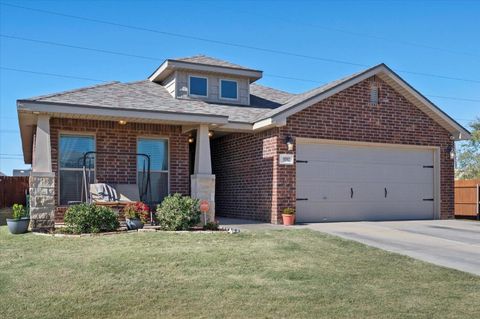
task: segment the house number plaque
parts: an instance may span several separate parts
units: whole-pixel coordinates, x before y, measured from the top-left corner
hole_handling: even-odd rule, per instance
[[[292,154],[280,154],[279,157],[279,164],[282,165],[293,165],[294,163],[294,155]]]

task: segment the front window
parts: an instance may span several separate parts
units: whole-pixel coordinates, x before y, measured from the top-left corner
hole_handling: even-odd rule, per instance
[[[140,138],[142,139],[138,139],[137,148],[137,153],[142,154],[150,155],[150,171],[151,197],[150,192],[146,194],[149,202],[149,204],[159,204],[168,194],[169,183],[168,172],[168,140],[166,139]],[[138,156],[137,161],[137,182],[139,186],[140,195],[145,188],[146,190],[146,186],[148,175],[148,162],[144,156]]]
[[[230,80],[221,80],[220,87],[220,94],[221,98],[226,99],[231,99],[236,100],[238,95],[237,93],[238,91],[237,87],[238,85],[236,81]]]
[[[60,204],[65,205],[72,201],[80,201],[82,196],[83,157],[86,152],[95,151],[95,140],[93,136],[60,135],[59,146],[59,176],[60,198]],[[95,159],[93,154],[87,157],[86,166],[88,178],[92,181],[95,180]]]
[[[207,90],[208,82],[207,78],[202,77],[190,76],[189,79],[189,95],[194,96],[208,97],[207,96]]]

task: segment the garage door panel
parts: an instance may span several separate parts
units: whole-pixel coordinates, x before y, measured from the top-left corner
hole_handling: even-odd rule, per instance
[[[297,146],[297,159],[305,162],[297,164],[297,198],[306,199],[297,202],[297,220],[305,222],[309,221],[338,220],[366,220],[431,219],[433,215],[433,183],[434,175],[432,150],[383,147],[371,147],[325,144],[299,144]]]
[[[305,202],[297,202],[297,210],[303,213],[297,215],[297,220],[299,223],[320,222],[374,220],[398,220],[421,219],[431,219],[432,217],[429,212],[433,210],[433,202],[421,202],[417,203],[411,202],[402,202],[392,208],[391,203],[377,202],[362,203],[346,202],[331,202],[325,203],[319,202],[314,204]]]
[[[365,146],[354,146],[330,144],[321,144],[322,153],[318,151],[319,144],[301,144],[303,148],[297,150],[297,158],[301,160],[308,159],[312,161],[343,162],[370,162],[375,163],[406,164],[417,164],[422,162],[429,163],[433,163],[433,154],[431,150],[395,148],[385,148]]]
[[[302,181],[341,182],[359,182],[367,180],[373,182],[394,182],[401,178],[407,179],[414,183],[423,181],[433,178],[433,168],[423,168],[431,165],[398,165],[386,164],[364,163],[352,163],[322,162],[308,161],[308,163],[299,163],[297,166],[297,173],[298,179]],[[311,173],[315,170],[315,174]]]

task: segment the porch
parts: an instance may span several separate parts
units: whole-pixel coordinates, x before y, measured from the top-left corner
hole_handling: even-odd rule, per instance
[[[134,201],[140,200],[148,203],[153,210],[168,194],[178,193],[209,201],[210,205],[208,219],[213,219],[215,215],[214,195],[215,191],[215,177],[212,173],[211,166],[209,134],[209,124],[200,124],[186,128],[180,125],[129,122],[56,118],[39,115],[36,125],[32,150],[32,168],[30,188],[32,228],[48,228],[63,222],[63,217],[69,204],[90,201],[85,191],[94,183],[104,183],[108,185],[122,185],[138,188],[138,195],[145,195],[145,190],[148,186],[148,198],[144,196],[134,197]],[[84,154],[89,154],[86,162]],[[144,184],[150,179],[149,186]],[[139,156],[140,153],[148,156]]]

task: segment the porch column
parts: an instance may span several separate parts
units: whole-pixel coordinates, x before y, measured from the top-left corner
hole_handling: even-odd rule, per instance
[[[30,206],[30,216],[31,220],[30,227],[34,230],[38,230],[52,228],[54,224],[55,200],[54,202],[55,188],[55,175],[52,171],[51,150],[49,116],[43,115],[39,115],[37,121],[37,125],[32,154],[32,169],[29,180]]]
[[[210,151],[209,130],[208,125],[200,125],[197,129],[194,172],[191,176],[191,195],[193,198],[197,198],[201,200],[205,200],[209,202],[210,207],[207,218],[207,221],[213,221],[215,217],[215,175],[212,174],[211,155]],[[203,215],[202,217],[202,223],[203,221]]]

